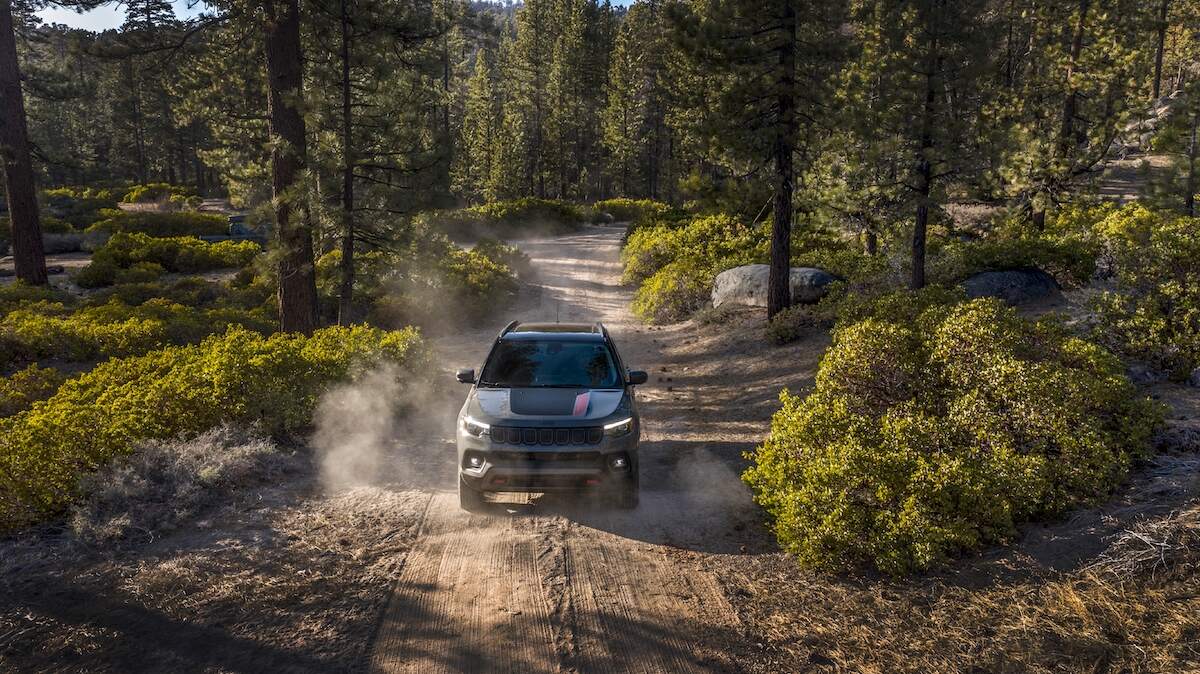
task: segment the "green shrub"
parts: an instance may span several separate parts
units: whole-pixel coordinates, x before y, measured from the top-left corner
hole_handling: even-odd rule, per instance
[[[606,214],[611,217],[613,221],[630,223],[630,227],[636,228],[649,221],[666,219],[679,218],[683,216],[682,211],[668,204],[648,199],[615,198],[592,203],[592,212]]]
[[[43,195],[46,205],[46,213],[67,223],[75,230],[83,230],[102,219],[101,211],[108,209],[116,209],[118,200],[109,189],[78,187],[65,187],[43,190]]]
[[[139,233],[116,233],[93,254],[92,261],[75,276],[74,281],[83,288],[95,288],[120,283],[143,283],[155,280],[165,271],[181,273],[194,273],[226,268],[234,268],[246,266],[261,250],[256,243],[227,241],[211,243],[192,237],[174,237],[158,238]]]
[[[682,260],[688,260],[693,268],[713,270],[713,276],[723,270],[745,264],[766,261],[769,230],[765,225],[749,226],[729,216],[716,215],[693,219],[684,226],[655,225],[635,231],[630,237],[622,252],[623,274],[622,281],[627,284],[639,284],[661,271],[669,263]],[[711,289],[712,277],[707,280]]]
[[[1131,460],[1145,451],[1163,413],[1157,404],[1138,397],[1118,360],[1100,347],[1069,335],[1059,323],[1026,321],[996,300],[978,300],[947,306],[935,303],[911,322],[870,319],[840,327],[820,366],[814,392],[803,398],[783,392],[768,440],[748,457],[754,461],[743,477],[771,517],[779,544],[806,566],[836,570],[861,564],[896,574],[936,565],[957,552],[1008,539],[1019,522],[1053,515],[1104,496],[1122,479]]]
[[[56,303],[66,305],[75,301],[70,294],[47,286],[32,286],[19,281],[8,284],[0,284],[0,317],[10,312],[35,303]]]
[[[228,228],[227,218],[216,214],[193,212],[126,211],[107,209],[100,212],[101,219],[88,227],[86,231],[113,234],[120,232],[140,233],[158,237],[217,235],[226,233]]]
[[[1063,238],[1029,237],[1014,239],[986,239],[975,241],[951,241],[940,247],[933,256],[929,275],[938,282],[948,284],[957,283],[977,273],[1034,267],[1050,274],[1063,287],[1077,287],[1087,284],[1096,272],[1097,258],[1100,252],[1098,245],[1088,237],[1064,236]]]
[[[165,348],[136,357],[110,360],[62,385],[56,395],[0,422],[0,521],[0,530],[11,529],[58,514],[78,496],[79,479],[131,450],[140,441],[192,436],[223,423],[261,427],[272,433],[292,433],[304,429],[321,394],[334,382],[355,378],[383,363],[392,363],[405,378],[422,371],[427,360],[421,338],[413,329],[389,333],[365,327],[320,329],[310,337],[283,333],[267,337],[237,328],[193,346]]]
[[[197,310],[162,299],[152,299],[135,307],[114,300],[102,305],[84,307],[73,313],[61,304],[35,303],[7,314],[0,322],[0,364],[16,364],[49,359],[70,362],[88,361],[106,357],[136,355],[171,344],[191,343],[235,325],[264,333],[274,330],[276,326],[270,318],[262,313],[237,309],[217,308]]]
[[[507,238],[519,235],[537,233],[561,233],[574,231],[585,222],[584,214],[578,207],[565,202],[533,198],[524,198],[513,201],[495,202],[468,208],[423,213],[418,218],[422,225],[441,232],[455,240],[469,240],[482,237]]]
[[[195,194],[190,188],[164,183],[150,183],[141,185],[133,185],[124,195],[121,200],[124,203],[151,203],[171,200],[176,198],[185,199]]]
[[[906,290],[895,290],[879,294],[846,293],[836,301],[835,313],[838,326],[845,326],[869,319],[904,325],[914,323],[924,314],[935,308],[946,307],[966,301],[965,292],[960,288],[948,288],[941,286],[931,285],[916,291]]]
[[[527,278],[531,276],[533,271],[529,256],[515,246],[503,242],[495,239],[485,238],[479,240],[471,250],[494,262],[507,266],[519,278]]]
[[[421,229],[413,234],[410,245],[357,253],[355,259],[354,311],[356,320],[363,319],[382,327],[395,327],[403,325],[444,326],[492,314],[509,306],[517,294],[518,284],[513,265],[529,273],[528,257],[512,246],[485,238],[470,250],[464,250],[453,244],[440,232]],[[337,316],[340,279],[341,250],[334,250],[318,259],[316,266],[318,293],[322,316],[332,321]]]
[[[53,368],[42,368],[33,364],[7,377],[0,377],[0,417],[8,417],[31,407],[33,403],[51,397],[66,379],[65,375]]]
[[[1185,380],[1200,362],[1200,219],[1153,213],[1140,208],[1125,209],[1099,223],[1107,237],[1117,289],[1102,294],[1091,304],[1097,316],[1096,339],[1125,355],[1144,361],[1165,372],[1174,380]]]
[[[689,260],[678,260],[669,264],[644,282],[636,291],[632,304],[632,311],[641,319],[651,323],[669,323],[685,320],[693,313],[709,304],[713,278],[706,269]]]

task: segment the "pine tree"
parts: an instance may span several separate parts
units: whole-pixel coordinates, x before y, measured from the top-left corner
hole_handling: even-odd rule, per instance
[[[28,137],[26,114],[16,47],[12,0],[0,0],[0,163],[2,161],[16,275],[21,280],[32,285],[45,285],[47,278],[33,169]]]
[[[836,30],[843,20],[840,2],[797,2],[793,0],[715,0],[700,7],[673,6],[673,15],[693,71],[704,73],[695,77],[718,76],[715,104],[720,114],[702,121],[721,125],[713,132],[729,152],[757,166],[770,165],[773,207],[767,316],[773,316],[790,305],[790,247],[797,175],[804,175],[812,155],[808,153],[810,133],[801,133],[802,122],[808,128],[826,102],[838,42]],[[803,162],[798,171],[794,162],[798,154]]]
[[[488,183],[492,176],[494,159],[493,155],[497,145],[498,131],[501,122],[497,113],[497,104],[489,53],[485,48],[476,53],[474,68],[467,87],[464,117],[459,137],[459,148],[456,158],[454,181],[456,191],[473,202],[487,197]]]

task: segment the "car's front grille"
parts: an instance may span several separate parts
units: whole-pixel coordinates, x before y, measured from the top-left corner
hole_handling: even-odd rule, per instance
[[[492,455],[497,461],[531,463],[549,466],[592,467],[598,467],[602,465],[601,454],[595,451],[570,451],[538,452],[508,451],[493,451]]]
[[[571,445],[590,445],[599,444],[603,438],[603,429],[598,427],[560,428],[541,428],[492,426],[491,431],[493,442],[504,444],[536,446]]]

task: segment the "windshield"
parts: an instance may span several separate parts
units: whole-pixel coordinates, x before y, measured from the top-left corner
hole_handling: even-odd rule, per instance
[[[621,381],[611,351],[605,343],[595,342],[539,340],[519,341],[499,341],[484,367],[480,382],[480,386],[507,387],[621,388]]]

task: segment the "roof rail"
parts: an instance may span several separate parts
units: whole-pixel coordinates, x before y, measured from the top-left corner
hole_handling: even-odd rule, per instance
[[[503,336],[517,327],[521,323],[517,320],[513,320],[504,327],[499,333],[498,338]]]

